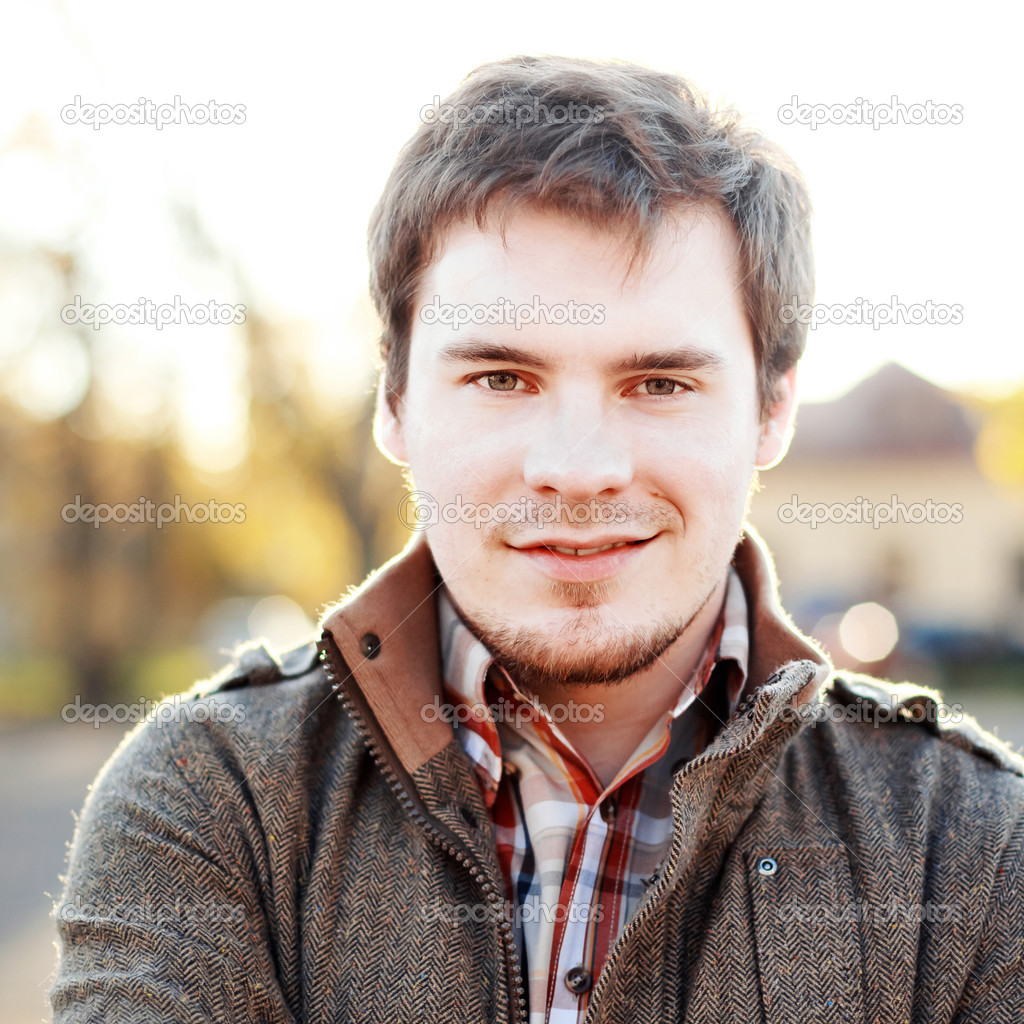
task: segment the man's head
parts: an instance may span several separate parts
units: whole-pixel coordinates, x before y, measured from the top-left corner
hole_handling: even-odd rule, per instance
[[[715,113],[682,79],[640,67],[575,60],[518,58],[478,69],[448,101],[461,125],[440,116],[420,129],[402,152],[371,223],[372,291],[384,323],[380,437],[440,513],[427,535],[437,565],[460,611],[502,659],[527,684],[611,681],[646,667],[692,624],[706,628],[738,537],[755,471],[781,457],[793,407],[793,371],[806,335],[777,315],[783,303],[811,299],[808,205],[803,184],[781,155],[730,115]],[[552,549],[588,550],[620,544],[609,552],[571,554]]]

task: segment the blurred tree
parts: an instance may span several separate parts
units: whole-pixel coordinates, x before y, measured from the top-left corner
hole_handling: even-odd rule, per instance
[[[400,475],[377,454],[372,441],[372,394],[326,412],[315,400],[301,343],[302,324],[278,322],[261,311],[261,300],[236,264],[219,253],[189,207],[179,207],[177,222],[196,259],[226,270],[233,285],[233,301],[245,303],[248,319],[240,326],[247,358],[249,450],[240,467],[215,477],[196,469],[167,431],[147,440],[118,437],[103,395],[103,361],[96,358],[97,332],[83,325],[57,328],[73,332],[90,358],[90,377],[79,404],[64,415],[48,421],[35,419],[6,399],[0,400],[0,479],[6,500],[0,540],[4,595],[0,599],[0,711],[17,705],[16,690],[27,682],[19,667],[30,654],[63,659],[70,671],[70,693],[95,704],[129,688],[149,694],[146,681],[119,678],[125,666],[144,664],[146,655],[195,645],[198,622],[209,606],[227,597],[286,594],[312,616],[400,548],[408,535],[396,513],[402,489]],[[67,523],[60,510],[79,496],[82,503],[173,502],[177,493],[185,503],[245,503],[245,522],[225,524],[145,523]],[[50,255],[64,303],[89,292],[79,252]],[[156,382],[166,393],[171,382]]]
[[[976,455],[979,467],[992,480],[1003,485],[1024,486],[1024,387],[1005,398],[985,404],[985,420],[977,441]]]

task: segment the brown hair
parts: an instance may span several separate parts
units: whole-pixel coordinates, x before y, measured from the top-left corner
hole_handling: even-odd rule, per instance
[[[450,224],[475,221],[481,228],[492,215],[503,225],[514,208],[526,205],[556,211],[592,225],[624,230],[638,260],[643,260],[665,216],[684,205],[716,205],[727,213],[738,234],[741,256],[741,285],[754,337],[761,412],[765,415],[773,401],[775,380],[797,363],[806,343],[806,325],[782,321],[779,311],[785,302],[810,303],[813,291],[808,195],[802,176],[784,152],[741,121],[735,110],[712,108],[706,97],[680,76],[629,63],[575,58],[518,56],[480,66],[440,105],[423,107],[421,125],[401,151],[369,223],[370,290],[383,326],[380,344],[388,403],[394,412],[406,385],[412,306],[420,279]]]

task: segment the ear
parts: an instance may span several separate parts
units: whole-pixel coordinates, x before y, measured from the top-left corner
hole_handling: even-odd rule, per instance
[[[778,398],[771,408],[768,418],[762,423],[760,440],[755,463],[757,469],[768,469],[780,462],[788,449],[791,438],[797,404],[796,399],[796,368],[794,367],[775,381],[775,387]]]
[[[378,383],[373,433],[375,442],[378,448],[389,460],[398,465],[407,466],[408,462],[403,427],[400,416],[392,410],[387,400],[387,393],[384,373],[382,372]],[[402,406],[402,400],[399,396],[395,402],[400,414]]]

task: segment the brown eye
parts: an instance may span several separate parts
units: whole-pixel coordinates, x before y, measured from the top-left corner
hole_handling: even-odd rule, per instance
[[[649,379],[643,382],[643,386],[647,389],[647,393],[653,395],[671,395],[676,384],[676,381],[665,379]]]
[[[486,377],[487,384],[489,389],[499,391],[509,391],[514,390],[519,379],[516,375],[508,373],[494,373]]]

